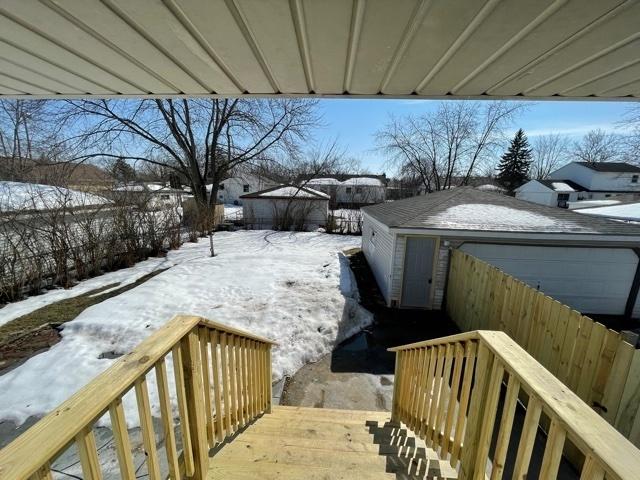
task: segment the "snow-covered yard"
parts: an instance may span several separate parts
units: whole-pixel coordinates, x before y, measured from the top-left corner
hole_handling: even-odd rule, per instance
[[[20,423],[32,415],[43,415],[116,361],[100,356],[106,352],[126,353],[177,313],[196,314],[273,339],[280,344],[273,352],[274,380],[294,372],[306,363],[317,360],[342,340],[355,333],[371,321],[371,314],[358,305],[357,288],[346,257],[341,253],[343,249],[359,246],[361,238],[323,234],[256,231],[219,232],[214,237],[216,257],[210,258],[208,241],[185,245],[179,250],[169,252],[167,259],[152,259],[127,269],[84,282],[70,290],[53,292],[5,307],[0,312],[0,323],[62,298],[85,292],[89,289],[114,282],[130,282],[157,268],[170,268],[133,289],[87,309],[74,320],[65,325],[61,341],[46,352],[39,354],[0,378],[0,420],[7,419]],[[126,402],[128,423],[136,424],[135,402]],[[157,405],[155,386],[150,385],[152,405]]]

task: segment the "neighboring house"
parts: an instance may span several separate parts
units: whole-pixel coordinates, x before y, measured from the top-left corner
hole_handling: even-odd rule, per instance
[[[79,209],[109,204],[110,200],[95,194],[56,186],[22,182],[0,181],[0,213],[56,210],[61,208],[70,209]]]
[[[176,208],[182,206],[183,197],[186,196],[184,190],[171,188],[170,186],[157,183],[131,183],[124,185],[119,185],[113,188],[112,193],[116,198],[127,200],[133,202],[148,201],[151,208]]]
[[[286,230],[314,230],[326,224],[329,206],[329,195],[310,188],[291,185],[281,185],[241,196],[243,207],[243,217],[247,228]]]
[[[454,189],[364,208],[362,248],[387,304],[395,307],[438,309],[442,308],[445,292],[450,248],[458,248],[494,265],[535,288],[583,313],[640,316],[640,306],[637,301],[638,285],[633,279],[640,274],[637,247],[640,241],[640,226],[632,225],[519,200],[512,197],[478,190],[470,187],[461,187]]]
[[[232,177],[225,180],[219,184],[217,193],[218,201],[225,204],[242,205],[242,196],[248,193],[252,193],[276,186],[278,183],[265,177],[251,174],[243,174],[241,175]],[[207,189],[211,190],[210,185]]]
[[[544,205],[567,208],[569,202],[615,198],[622,200],[632,200],[640,198],[640,168],[623,162],[599,162],[595,163],[579,162],[572,162],[549,174],[549,179],[539,180],[532,180],[516,189],[516,198]]]
[[[331,208],[357,208],[361,206],[381,203],[386,200],[386,195],[387,179],[385,175],[356,175],[339,174],[320,178],[315,178],[307,179],[307,185],[317,190],[324,192],[331,197]]]

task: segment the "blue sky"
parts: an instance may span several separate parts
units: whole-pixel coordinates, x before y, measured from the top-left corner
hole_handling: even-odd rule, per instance
[[[318,103],[325,127],[316,132],[315,137],[319,142],[329,142],[336,139],[349,156],[359,159],[363,167],[374,173],[391,172],[384,164],[384,155],[375,148],[374,135],[377,130],[383,127],[391,115],[400,116],[411,113],[421,113],[435,109],[437,102],[428,100],[354,99],[323,99]],[[598,128],[610,131],[620,130],[616,125],[632,104],[624,102],[572,101],[544,101],[530,104],[529,109],[514,122],[513,131],[521,126],[529,137],[550,133],[562,133],[577,139],[590,130]]]

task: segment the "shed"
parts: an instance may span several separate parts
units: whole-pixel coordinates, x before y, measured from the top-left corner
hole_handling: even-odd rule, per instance
[[[407,308],[441,309],[445,295],[450,249],[457,248],[496,266],[519,279],[583,313],[638,316],[640,312],[637,297],[639,284],[640,226],[522,201],[508,196],[462,187],[454,189],[363,208],[363,250],[388,305]]]
[[[241,196],[243,207],[243,216],[246,227],[258,229],[293,230],[314,230],[325,225],[328,215],[329,202],[330,196],[324,193],[307,187],[291,185],[280,185],[271,188]]]

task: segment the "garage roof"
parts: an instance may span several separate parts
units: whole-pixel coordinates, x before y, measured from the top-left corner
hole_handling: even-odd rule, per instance
[[[0,95],[55,97],[89,96],[247,95],[321,95],[514,98],[638,98],[640,94],[640,68],[639,51],[640,2],[617,0],[462,0],[173,0],[0,0]]]
[[[459,187],[453,189],[362,208],[366,214],[392,228],[459,230],[486,232],[523,232],[561,234],[621,235],[640,236],[640,226],[627,224],[593,216],[582,215],[573,211],[531,203],[505,195],[477,190],[471,187]]]

